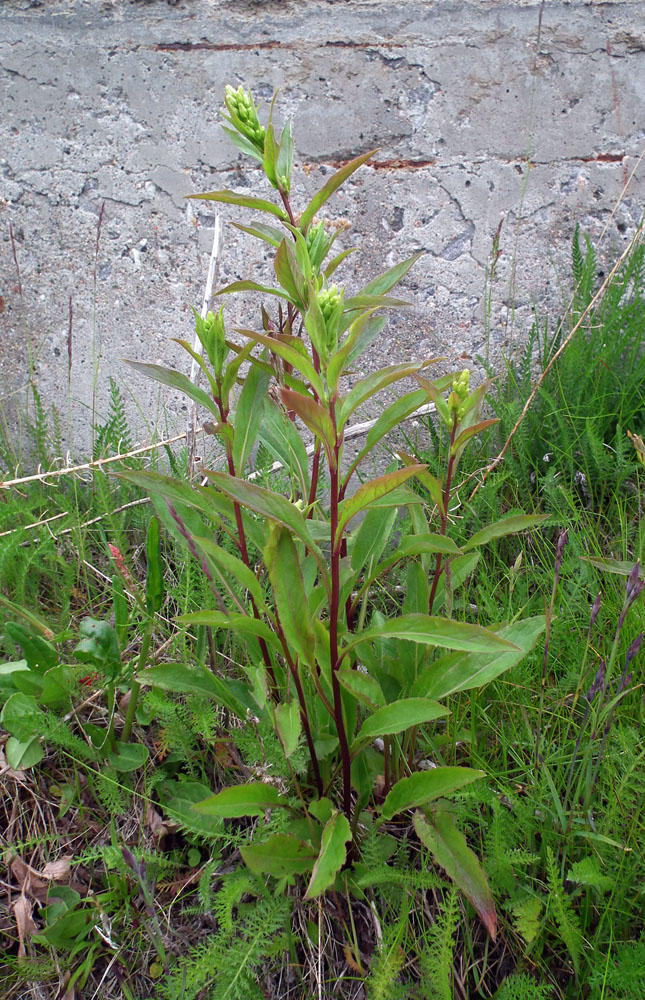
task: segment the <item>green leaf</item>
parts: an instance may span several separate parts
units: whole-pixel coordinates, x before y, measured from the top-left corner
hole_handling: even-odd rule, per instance
[[[245,863],[249,870],[258,875],[269,875],[275,878],[303,874],[312,869],[316,856],[314,851],[306,844],[295,836],[280,833],[272,835],[264,844],[252,844],[240,847],[240,852]]]
[[[264,241],[277,248],[280,244],[283,238],[282,231],[273,226],[257,223],[251,226],[246,226],[233,221],[232,225],[236,228],[246,233]]]
[[[480,626],[435,616],[413,613],[393,618],[376,627],[366,629],[353,635],[343,649],[343,655],[352,648],[360,643],[390,638],[395,638],[452,649],[459,649],[480,652],[493,652],[503,649],[517,651],[517,647],[511,642]]]
[[[449,710],[435,702],[422,698],[405,698],[377,710],[369,717],[364,722],[352,745],[352,752],[356,751],[360,745],[371,741],[377,737],[402,732],[413,726],[419,725],[449,714]]]
[[[357,251],[358,247],[350,247],[335,255],[328,264],[323,273],[328,280],[331,277],[335,271],[345,258],[346,258],[351,254]]]
[[[24,658],[31,669],[45,670],[58,662],[58,653],[56,647],[40,635],[34,634],[26,629],[20,624],[8,621],[4,626],[5,635],[18,645]]]
[[[202,815],[226,818],[237,818],[245,816],[260,816],[269,808],[287,805],[287,800],[281,796],[275,787],[261,782],[252,782],[245,784],[229,787],[193,806],[194,811]]]
[[[362,484],[354,494],[343,502],[338,519],[338,523],[334,545],[338,547],[345,527],[352,517],[379,499],[390,493],[417,473],[423,466],[419,465],[397,470]]]
[[[394,266],[374,279],[361,290],[361,295],[380,295],[387,292],[403,278],[411,268],[421,257],[425,255],[426,251],[420,251],[411,257]]]
[[[344,666],[336,672],[339,683],[352,695],[370,708],[377,708],[384,705],[385,699],[379,683],[371,676],[359,670]]]
[[[107,622],[90,618],[86,618],[81,621],[78,631],[82,638],[73,651],[74,657],[80,662],[97,666],[104,670],[110,667],[117,668],[120,664],[121,657],[116,629]]]
[[[373,373],[357,381],[348,394],[342,398],[338,421],[339,429],[343,427],[353,412],[363,403],[389,385],[419,371],[427,362],[418,362],[393,365]]]
[[[352,835],[349,823],[346,817],[340,813],[335,813],[327,823],[323,831],[320,851],[314,865],[311,878],[304,899],[309,900],[319,896],[333,883],[336,876],[346,859],[346,843],[351,840]]]
[[[287,389],[282,388],[280,392],[282,401],[286,408],[296,413],[323,444],[331,461],[335,461],[334,456],[334,444],[335,436],[332,421],[328,412],[310,396]]]
[[[156,517],[152,517],[149,522],[147,532],[146,555],[146,610],[150,616],[159,611],[162,605],[164,593],[164,587],[159,534],[159,523]]]
[[[283,525],[302,541],[314,557],[324,577],[327,577],[327,568],[319,548],[314,542],[309,532],[308,524],[302,513],[287,499],[279,494],[220,472],[205,470],[204,474],[226,495],[259,514]]]
[[[548,519],[551,515],[528,515],[521,514],[507,516],[489,525],[472,535],[470,539],[462,546],[464,552],[510,534],[524,531],[536,527]]]
[[[295,700],[288,703],[282,703],[276,707],[276,725],[284,751],[285,757],[289,758],[293,753],[297,747],[301,730],[301,717],[298,703]]]
[[[382,816],[385,821],[401,812],[424,805],[438,798],[446,796],[463,787],[485,776],[485,772],[469,768],[455,767],[436,767],[426,771],[417,772],[398,781],[389,792],[382,807]]]
[[[371,507],[367,512],[359,527],[352,533],[350,554],[351,558],[351,566],[355,574],[359,573],[364,567],[368,567],[368,572],[381,556],[385,547],[388,543],[397,514],[396,508],[389,508]]]
[[[269,373],[255,366],[251,366],[246,376],[243,388],[238,400],[235,412],[233,446],[232,450],[234,467],[237,476],[244,478],[246,464],[256,439],[263,415],[263,405],[271,377]]]
[[[212,539],[199,536],[194,536],[193,540],[195,544],[204,554],[210,565],[215,564],[218,574],[223,574],[229,578],[239,583],[250,594],[259,610],[263,609],[265,605],[264,592],[253,571],[236,556],[217,544]]]
[[[345,180],[371,157],[376,150],[372,150],[358,156],[347,163],[332,175],[322,188],[314,196],[300,217],[300,227],[303,233],[306,232],[307,228],[321,207]]]
[[[241,207],[246,207],[273,215],[281,220],[287,220],[287,216],[283,209],[272,203],[265,200],[250,196],[240,195],[228,190],[221,190],[200,194],[187,195],[187,198],[199,200],[206,200],[235,205]]]
[[[245,718],[246,709],[229,689],[227,682],[218,677],[202,665],[175,663],[164,663],[137,673],[137,682],[168,691],[183,694],[194,694],[210,698],[239,718]]]
[[[255,145],[249,140],[235,129],[231,129],[221,125],[222,131],[226,133],[235,146],[239,149],[246,155],[250,155],[260,163],[263,163],[263,156]]]
[[[19,740],[12,735],[7,741],[4,748],[6,760],[9,767],[15,770],[26,769],[31,767],[40,762],[44,755],[43,747],[40,744],[38,736],[34,736],[23,741]]]
[[[147,762],[149,754],[148,748],[144,744],[134,743],[128,743],[126,744],[117,744],[116,749],[107,753],[107,759],[111,767],[120,772],[128,772],[136,770],[141,767]]]
[[[267,396],[265,400],[264,414],[259,431],[259,438],[268,450],[283,466],[297,483],[297,488],[301,496],[306,499],[309,493],[309,463],[304,444],[296,429],[293,421],[289,420],[283,409],[273,400]]]
[[[428,492],[432,500],[441,511],[444,505],[443,487],[440,481],[426,469],[418,474],[419,481],[425,488]],[[417,459],[404,452],[398,451],[397,456],[404,464],[408,466],[416,463]]]
[[[314,666],[315,640],[311,621],[309,615],[301,568],[296,547],[289,531],[279,524],[271,524],[268,540],[263,553],[275,599],[278,618],[289,648],[302,661],[310,667]]]
[[[41,729],[43,714],[39,709],[36,700],[33,696],[19,692],[10,696],[5,703],[0,716],[0,725],[8,732],[22,742],[26,742]]]
[[[297,305],[296,301],[289,296],[286,292],[249,280],[242,280],[231,283],[222,288],[215,293],[216,296],[244,291],[255,291],[281,298],[286,301],[294,305]]]
[[[234,613],[226,613],[215,610],[205,610],[177,616],[176,620],[181,623],[211,626],[217,629],[229,630],[242,635],[258,637],[281,652],[282,648],[276,635],[264,621],[257,619],[250,614]]]
[[[512,624],[499,629],[498,635],[513,642],[518,649],[493,653],[454,653],[441,657],[430,664],[413,685],[411,693],[416,696],[440,699],[456,692],[483,686],[521,661],[535,645],[539,636],[546,626],[545,616],[536,616]]]
[[[130,366],[147,377],[178,391],[206,409],[219,420],[220,415],[215,403],[208,394],[197,386],[183,373],[155,364],[145,363],[124,359]]]
[[[599,569],[612,573],[625,576],[629,576],[634,568],[634,561],[624,561],[611,558],[593,557],[587,557],[579,556],[580,560],[588,563]],[[640,566],[638,573],[639,579],[645,579],[645,567]]]
[[[305,353],[283,340],[262,334],[252,330],[238,329],[237,332],[261,344],[280,357],[303,375],[309,382],[315,393],[321,398],[325,396],[323,383],[320,375],[316,372],[312,362]]]
[[[60,664],[49,669],[42,677],[42,687],[38,699],[41,704],[47,707],[58,708],[71,708],[71,697],[75,687],[75,672],[70,666]]]
[[[307,295],[304,276],[300,273],[294,253],[286,238],[282,239],[274,258],[274,269],[277,280],[293,301],[303,310],[306,306]]]
[[[416,812],[413,818],[413,824],[416,832],[422,842],[431,852],[436,862],[443,868],[454,883],[470,900],[493,940],[496,935],[496,911],[486,877],[475,854],[469,848],[463,835],[455,826],[450,816],[445,810],[437,809],[431,822],[420,812]]]
[[[498,418],[491,418],[479,422],[463,430],[457,437],[452,446],[451,453],[454,455],[461,451],[469,439],[498,422]]]
[[[0,664],[0,693],[10,694],[17,690],[22,690],[22,688],[17,688],[14,680],[19,674],[24,677],[28,677],[32,674],[25,658],[17,661]],[[22,693],[35,693],[31,691],[25,691]]]
[[[451,556],[458,556],[463,552],[452,539],[447,536],[433,533],[409,535],[400,542],[396,555],[407,558],[426,553],[439,553]]]

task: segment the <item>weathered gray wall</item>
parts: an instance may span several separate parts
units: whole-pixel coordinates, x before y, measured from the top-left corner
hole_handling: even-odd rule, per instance
[[[245,190],[258,176],[221,134],[217,116],[225,83],[243,83],[265,99],[279,86],[278,115],[294,115],[297,159],[306,172],[294,188],[296,207],[340,161],[377,145],[375,160],[329,203],[329,215],[351,222],[344,245],[362,244],[341,275],[349,289],[417,249],[428,251],[404,285],[414,309],[390,322],[387,336],[368,364],[441,352],[463,366],[484,350],[483,289],[493,233],[504,216],[491,325],[493,354],[527,331],[532,303],[557,302],[567,278],[570,238],[576,222],[596,240],[608,223],[600,251],[609,256],[626,244],[644,209],[645,169],[639,165],[619,209],[609,217],[645,143],[645,6],[641,0],[598,2],[539,0],[273,0],[147,0],[3,0],[0,5],[0,276],[2,408],[23,401],[31,342],[34,380],[45,400],[59,407],[64,429],[71,412],[73,451],[80,456],[90,447],[93,373],[99,350],[98,415],[105,410],[107,375],[113,375],[128,395],[138,436],[185,428],[183,402],[158,392],[120,362],[125,357],[189,366],[170,337],[192,337],[190,306],[201,302],[211,246],[213,215],[208,203],[184,201],[186,193],[226,187]],[[262,248],[227,225],[221,275],[223,282],[263,273]],[[69,297],[73,302],[71,404],[68,410]],[[9,231],[12,223],[22,285],[20,297]],[[232,324],[241,314],[233,300],[227,309]],[[97,228],[104,203],[96,263]]]

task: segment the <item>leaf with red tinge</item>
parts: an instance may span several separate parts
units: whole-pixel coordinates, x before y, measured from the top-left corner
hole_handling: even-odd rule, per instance
[[[467,845],[464,835],[456,828],[450,815],[444,809],[437,809],[430,820],[419,811],[414,814],[413,823],[416,832],[422,842],[431,852],[435,860],[446,872],[455,884],[470,900],[493,940],[495,940],[497,916],[493,900],[486,877],[475,854]]]
[[[324,892],[333,883],[337,873],[345,862],[346,856],[346,844],[351,838],[351,829],[347,819],[342,813],[334,813],[325,826],[322,836],[320,851],[314,865],[310,882],[304,900],[312,899]]]

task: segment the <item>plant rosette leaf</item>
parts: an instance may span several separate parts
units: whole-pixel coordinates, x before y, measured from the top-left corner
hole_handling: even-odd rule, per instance
[[[260,875],[269,875],[275,878],[280,878],[304,874],[312,870],[317,855],[310,847],[297,837],[287,834],[275,834],[262,844],[253,844],[241,847],[240,852],[247,867],[252,873]]]
[[[5,636],[7,636],[20,647],[23,656],[30,668],[44,671],[58,662],[58,654],[54,645],[39,635],[35,635],[17,623],[9,622],[4,625]]]
[[[485,776],[485,772],[474,769],[448,766],[433,768],[427,771],[417,772],[398,781],[389,792],[382,807],[382,819],[389,820],[398,813],[425,805],[431,801],[449,795],[453,792]]]
[[[247,816],[261,816],[267,809],[288,805],[287,801],[278,791],[275,787],[261,782],[253,782],[226,788],[214,795],[196,804],[192,807],[194,811],[202,815],[225,818],[237,818]]]
[[[25,742],[41,730],[43,715],[37,704],[36,700],[33,696],[19,692],[10,696],[6,702],[0,714],[0,725],[19,741]]]
[[[310,900],[320,895],[333,884],[337,874],[345,862],[346,858],[346,844],[350,841],[352,836],[349,823],[345,815],[336,812],[326,824],[322,835],[320,851],[314,865],[311,878],[304,899]]]
[[[456,827],[449,813],[438,807],[430,819],[419,811],[415,812],[413,819],[414,828],[422,843],[429,849],[435,860],[446,872],[453,882],[470,900],[493,940],[495,940],[497,919],[495,907],[486,877],[474,852],[468,847],[464,836]]]
[[[26,740],[18,740],[16,737],[10,736],[5,745],[5,755],[8,766],[15,770],[20,770],[27,769],[40,762],[44,755],[43,747],[40,744],[38,735]]]

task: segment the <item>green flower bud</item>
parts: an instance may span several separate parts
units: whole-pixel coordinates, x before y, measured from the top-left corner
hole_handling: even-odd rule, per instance
[[[225,333],[223,319],[223,306],[216,317],[211,310],[203,320],[199,315],[195,312],[196,332],[204,348],[217,379],[221,378],[225,359],[228,353],[228,348],[225,341]]]
[[[225,105],[230,117],[228,119],[238,132],[250,141],[260,152],[264,151],[265,128],[260,125],[257,114],[257,109],[253,102],[250,93],[244,91],[241,84],[236,91],[231,85],[226,85],[224,99]]]
[[[327,288],[324,288],[317,293],[317,300],[325,323],[326,343],[322,345],[321,357],[325,361],[336,348],[338,343],[338,332],[340,321],[343,311],[343,293],[338,291],[336,284]]]
[[[321,265],[324,258],[325,248],[325,243],[324,220],[322,220],[314,225],[310,225],[307,231],[305,239],[309,258],[315,271],[319,271]]]

